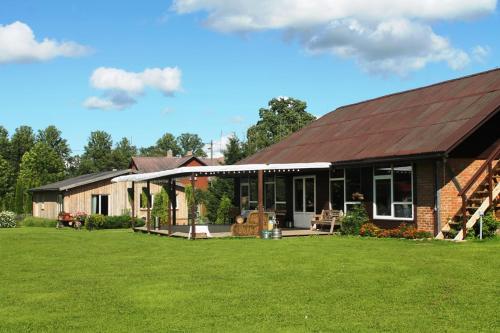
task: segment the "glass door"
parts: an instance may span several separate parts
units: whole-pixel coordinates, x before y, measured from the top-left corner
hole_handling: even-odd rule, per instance
[[[299,177],[294,177],[294,222],[294,226],[300,228],[310,228],[310,222],[316,210],[315,193],[315,176],[301,176]]]

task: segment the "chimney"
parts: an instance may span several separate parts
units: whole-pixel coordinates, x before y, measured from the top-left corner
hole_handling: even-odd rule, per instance
[[[173,152],[170,148],[167,152],[167,155],[165,156],[169,157],[173,157]]]
[[[190,151],[187,151],[186,156],[192,156],[193,155],[193,151],[192,150],[188,150]]]

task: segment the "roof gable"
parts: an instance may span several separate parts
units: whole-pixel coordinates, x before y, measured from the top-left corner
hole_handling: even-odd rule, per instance
[[[239,162],[239,164],[250,163],[335,162],[355,161],[378,158],[385,158],[446,152],[475,129],[484,121],[497,112],[500,106],[500,69],[485,72],[416,89],[389,95],[341,107],[327,114],[281,141]]]
[[[187,156],[181,157],[170,157],[166,156],[154,157],[139,156],[133,157],[131,163],[131,167],[135,168],[139,172],[144,173],[151,172],[155,172],[177,168],[184,166],[195,161],[199,163],[197,164],[202,166],[209,165],[213,165],[213,162],[208,159],[201,158],[191,155]]]

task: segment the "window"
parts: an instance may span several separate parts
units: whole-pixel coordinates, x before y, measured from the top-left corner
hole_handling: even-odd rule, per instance
[[[361,195],[362,197],[361,190],[361,168],[350,168],[345,170],[345,212],[348,213],[353,207],[361,204]]]
[[[240,205],[242,210],[253,210],[257,209],[258,201],[258,197],[257,178],[242,178],[240,186]]]
[[[241,210],[249,210],[249,184],[247,183],[242,183],[240,187],[240,198]]]
[[[281,211],[286,210],[286,184],[285,177],[281,176],[275,176],[275,197],[276,209],[277,211]]]
[[[344,211],[345,209],[344,205],[345,197],[345,186],[344,169],[332,169],[330,173],[330,199],[331,209]]]
[[[264,182],[264,209],[268,211],[279,210],[286,210],[286,199],[285,178],[281,176],[269,175],[265,175]],[[240,204],[241,210],[254,210],[258,208],[258,187],[257,178],[242,178],[240,185]]]
[[[91,201],[92,207],[92,211],[91,209],[92,214],[98,214],[105,215],[107,216],[109,212],[109,196],[107,195],[92,195]]]
[[[142,192],[140,198],[140,208],[143,209],[147,209],[148,207],[148,199],[151,204],[151,208],[153,206],[154,202],[154,195],[150,193],[148,195],[148,191],[147,187],[143,187],[142,190]]]
[[[266,182],[264,185],[264,209],[267,210],[274,210],[275,208],[275,183],[273,182]]]
[[[64,199],[62,194],[58,194],[57,197],[57,201],[58,213],[63,212],[64,210]]]
[[[413,217],[413,204],[412,181],[412,166],[395,166],[393,167],[382,167],[374,168],[374,217],[384,219],[384,218],[393,219],[407,219],[411,220]]]

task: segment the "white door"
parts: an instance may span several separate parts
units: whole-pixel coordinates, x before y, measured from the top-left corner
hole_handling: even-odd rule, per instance
[[[294,199],[294,227],[299,228],[310,228],[310,222],[316,210],[316,205],[315,176],[300,176],[298,177],[294,177],[293,187]]]

